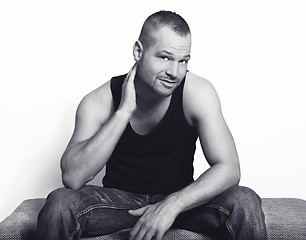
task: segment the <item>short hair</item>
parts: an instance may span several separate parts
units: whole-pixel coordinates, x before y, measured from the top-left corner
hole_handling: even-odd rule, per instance
[[[166,26],[172,29],[173,31],[182,36],[186,36],[191,34],[190,29],[185,19],[175,12],[162,10],[157,12],[156,12],[149,16],[145,21],[142,27],[139,39],[144,45],[146,43],[146,39],[148,39],[150,32]]]

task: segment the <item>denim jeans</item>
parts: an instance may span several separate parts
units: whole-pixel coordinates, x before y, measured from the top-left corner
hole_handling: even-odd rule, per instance
[[[153,204],[163,200],[168,195],[158,194],[137,194],[96,186],[88,185],[79,190],[73,190],[65,188],[60,188],[50,193],[45,204],[38,217],[38,240],[65,239],[80,239],[81,236],[92,236],[103,235],[115,232],[124,229],[132,228],[139,218],[129,214],[128,210],[142,207],[148,204]],[[171,228],[179,228],[197,232],[202,232],[214,239],[261,240],[267,239],[264,216],[261,206],[261,200],[255,192],[249,188],[238,186],[233,186],[221,194],[211,201],[201,206],[180,214]]]

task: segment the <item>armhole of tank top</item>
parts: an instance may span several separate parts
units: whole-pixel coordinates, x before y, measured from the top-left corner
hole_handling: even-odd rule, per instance
[[[181,112],[184,118],[184,121],[187,126],[194,128],[194,126],[189,123],[186,117],[184,109],[184,89],[186,81],[188,71],[187,70],[186,76],[184,78],[180,87],[180,100],[179,98],[181,108]]]
[[[179,105],[183,114],[184,112],[183,103],[183,99],[184,89],[186,77],[184,77],[184,78],[180,84],[176,92],[176,100],[179,104],[178,107]]]
[[[167,116],[170,115],[174,114],[178,119],[182,119],[181,121],[187,126],[192,127],[188,122],[185,115],[184,111],[183,100],[183,96],[185,83],[186,77],[184,77],[184,78],[181,82],[177,88],[174,92],[171,100],[170,105],[165,117],[169,117]],[[170,113],[168,115],[168,112],[172,112]]]

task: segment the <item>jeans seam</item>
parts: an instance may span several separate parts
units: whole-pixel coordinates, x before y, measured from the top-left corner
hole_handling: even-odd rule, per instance
[[[228,223],[228,219],[226,222],[226,226],[228,230],[233,238],[233,240],[237,239],[236,238],[234,233],[231,227]]]
[[[70,234],[69,240],[72,240],[75,235],[80,229],[80,225],[78,222],[77,225],[73,232]]]
[[[215,208],[220,211],[222,212],[229,217],[230,216],[230,212],[224,208],[217,205],[210,205],[207,207]]]
[[[209,205],[208,207],[214,208],[218,210],[223,213],[229,217],[230,216],[230,212],[224,208],[220,206],[216,205]],[[226,227],[228,230],[233,239],[234,240],[236,239],[234,232],[231,227],[228,223],[228,218],[225,223]]]
[[[112,206],[103,204],[98,204],[89,207],[79,212],[76,216],[77,219],[89,212],[95,209],[102,208],[110,209],[121,210],[127,210],[127,208],[120,207],[116,206]],[[69,239],[72,240],[75,235],[80,229],[80,225],[78,222],[76,227],[70,235]]]
[[[78,218],[95,209],[102,208],[108,209],[123,210],[129,210],[126,208],[116,206],[112,206],[103,204],[96,204],[98,205],[94,205],[87,208],[83,210],[76,215],[76,218]]]

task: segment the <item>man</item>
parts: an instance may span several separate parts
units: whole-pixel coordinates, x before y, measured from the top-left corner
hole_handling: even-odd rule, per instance
[[[84,97],[77,109],[75,130],[61,161],[62,177],[65,187],[52,192],[39,216],[38,227],[39,239],[79,239],[81,235],[90,236],[106,234],[131,227],[130,239],[160,239],[170,227],[186,229],[205,233],[213,239],[266,239],[266,233],[263,214],[259,197],[251,189],[237,186],[240,179],[240,167],[234,141],[223,117],[217,93],[210,82],[187,71],[187,64],[190,59],[191,41],[190,29],[184,19],[175,12],[161,11],[151,15],[144,23],[139,39],[135,43],[133,51],[135,63],[128,74],[114,78]],[[195,149],[195,143],[198,137],[210,167],[194,182],[192,165]],[[103,180],[104,187],[84,185],[101,171],[106,165],[106,174]]]

